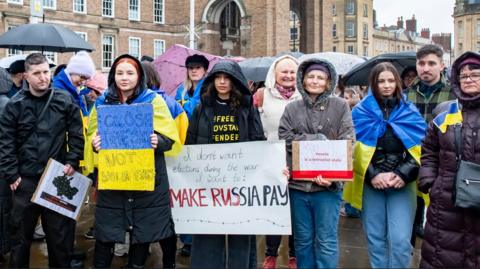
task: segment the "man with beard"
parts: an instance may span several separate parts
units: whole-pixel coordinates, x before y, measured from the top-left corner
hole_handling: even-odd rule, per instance
[[[435,45],[425,45],[416,52],[416,69],[418,74],[417,78],[405,92],[407,99],[413,102],[416,106],[421,114],[427,122],[431,121],[434,117],[434,110],[440,103],[451,100],[457,99],[456,98],[443,72],[444,68],[443,56],[443,52],[441,48]],[[417,196],[417,208],[411,241],[412,245],[415,246],[415,240],[416,236],[423,238],[423,224],[425,204],[423,199]]]

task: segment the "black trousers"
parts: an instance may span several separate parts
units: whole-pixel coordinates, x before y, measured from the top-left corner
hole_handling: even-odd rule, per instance
[[[116,244],[113,242],[102,242],[97,239],[95,243],[94,258],[94,268],[110,268],[113,257],[114,245]],[[141,244],[131,244],[129,247],[128,259],[128,263],[127,268],[144,268],[145,263],[148,257],[148,252],[150,243],[143,243]]]
[[[282,236],[280,235],[266,235],[266,251],[265,256],[272,256],[277,257],[278,255],[278,250],[281,242]],[[294,238],[293,234],[289,236],[288,237],[289,253],[289,257],[296,257],[295,255]]]
[[[170,237],[160,240],[160,244],[162,252],[162,258],[163,268],[175,268],[176,262],[177,239],[177,235],[175,234]]]
[[[32,181],[27,179],[23,179],[13,196],[13,204],[10,223],[11,233],[11,241],[10,268],[28,268],[30,261],[30,249],[33,238],[33,234],[40,215],[42,219],[42,225],[46,236],[49,264],[49,268],[69,268],[73,251],[75,232],[74,234],[76,224],[74,220],[53,211],[30,202],[30,200],[36,187],[36,181]]]
[[[423,226],[424,217],[425,203],[422,197],[418,197],[417,195],[417,205],[414,222],[412,229],[411,243],[413,247],[415,247],[416,241],[416,227],[420,227]]]

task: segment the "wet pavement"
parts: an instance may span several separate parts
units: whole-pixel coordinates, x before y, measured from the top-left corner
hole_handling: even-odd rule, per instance
[[[361,224],[360,219],[340,217],[339,232],[340,257],[339,268],[369,268],[368,256],[366,247],[366,243]],[[85,239],[83,235],[92,226],[94,205],[91,203],[86,205],[82,213],[81,219],[78,223],[76,233],[76,248],[85,251],[87,255],[85,262],[85,268],[92,268],[92,263],[94,247],[94,240]],[[47,248],[44,241],[33,242],[31,253],[31,268],[48,268]],[[146,268],[162,268],[161,260],[162,254],[159,244],[151,244],[151,250],[152,254],[148,257]],[[278,268],[288,268],[288,247],[286,237],[284,237],[280,249],[280,255],[277,260],[277,264]],[[265,242],[264,236],[257,236],[257,257],[258,267],[261,268],[264,256]],[[420,257],[420,248],[421,242],[420,238],[417,242],[412,261],[412,268],[418,268]],[[112,268],[121,268],[127,264],[127,257],[115,257],[113,261]],[[188,258],[177,255],[177,268],[189,268],[189,262]],[[8,268],[7,263],[1,263],[0,268]]]

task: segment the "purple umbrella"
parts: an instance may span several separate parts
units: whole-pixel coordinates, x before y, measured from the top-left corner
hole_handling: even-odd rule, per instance
[[[154,60],[154,63],[161,79],[161,87],[169,96],[175,96],[178,86],[183,83],[187,75],[187,70],[185,66],[185,61],[188,56],[195,54],[199,54],[205,56],[210,62],[208,72],[219,61],[224,58],[188,48],[182,45],[175,44]]]

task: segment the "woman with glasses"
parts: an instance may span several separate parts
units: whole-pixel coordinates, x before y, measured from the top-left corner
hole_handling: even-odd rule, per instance
[[[445,106],[445,111],[439,114],[429,125],[426,137],[423,143],[419,183],[419,190],[430,195],[430,205],[427,211],[427,220],[422,248],[420,268],[480,268],[480,214],[478,210],[455,207],[453,196],[455,179],[457,172],[457,167],[455,139],[455,129],[460,127],[461,160],[480,164],[480,55],[473,52],[466,52],[454,62],[451,72],[451,82],[452,90],[458,99]],[[450,121],[444,121],[445,118],[450,118]]]

